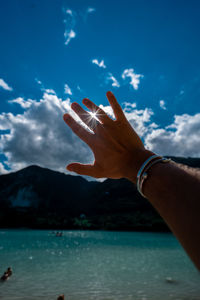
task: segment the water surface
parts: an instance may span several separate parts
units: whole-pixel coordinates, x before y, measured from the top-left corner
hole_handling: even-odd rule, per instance
[[[1,274],[10,265],[14,271],[13,276],[5,283],[0,283],[0,299],[4,300],[56,300],[57,295],[64,293],[67,300],[153,300],[195,300],[200,299],[200,278],[199,274],[174,237],[170,234],[96,231],[64,231],[63,237],[56,237],[51,231],[33,230],[0,230],[0,270]]]

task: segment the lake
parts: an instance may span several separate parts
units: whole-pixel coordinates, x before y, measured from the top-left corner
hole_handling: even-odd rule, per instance
[[[2,274],[7,267],[12,266],[13,274],[7,282],[0,282],[0,299],[11,300],[56,300],[59,294],[65,294],[65,300],[135,300],[187,300],[200,299],[200,275],[182,249],[177,241],[171,234],[153,233],[123,232],[91,231],[63,231],[63,237],[56,237],[52,231],[38,230],[6,230],[0,229],[0,270]]]

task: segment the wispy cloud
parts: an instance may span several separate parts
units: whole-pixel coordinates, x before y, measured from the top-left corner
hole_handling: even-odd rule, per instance
[[[166,109],[166,104],[164,100],[160,100],[159,103],[161,109],[166,110],[167,108]]]
[[[136,90],[137,90],[140,83],[140,78],[143,78],[143,75],[141,74],[137,74],[133,71],[135,70],[131,68],[132,69],[125,69],[122,74],[122,78],[125,80],[128,76],[131,80],[130,81],[130,85]]]
[[[96,11],[96,9],[92,7],[88,7],[87,9],[87,13],[92,13]]]
[[[112,86],[114,87],[118,87],[119,89],[120,85],[119,82],[117,80],[112,74],[113,73],[108,73],[107,77],[107,81],[111,81],[112,82]]]
[[[12,100],[7,101],[10,103],[16,103],[20,105],[21,107],[25,109],[30,107],[32,105],[33,101],[32,99],[24,100],[24,98],[20,97],[17,98]]]
[[[70,88],[66,83],[64,86],[64,93],[67,94],[72,95],[72,92]]]
[[[122,103],[125,107],[124,110],[125,111],[127,112],[132,110],[132,109],[136,108],[136,103],[135,102],[131,103],[126,101]]]
[[[105,70],[106,66],[104,62],[104,60],[99,61],[98,59],[94,59],[93,58],[92,63],[97,65],[98,67],[103,68],[104,68]]]
[[[37,79],[39,78],[35,78],[35,81],[40,85],[43,83],[39,80]]]
[[[0,79],[0,87],[4,89],[4,90],[11,91],[14,89],[8,85],[3,79]]]
[[[71,30],[68,31],[67,29],[64,34],[65,40],[65,45],[68,45],[70,43],[71,39],[75,38],[76,36],[76,35],[75,31],[71,29]]]
[[[74,28],[76,23],[75,16],[75,12],[74,12],[70,9],[63,10],[65,15],[64,21],[65,27],[64,35],[65,41],[65,45],[68,45],[72,39],[76,37],[76,31],[75,33]]]
[[[55,95],[57,93],[52,89],[41,89],[44,91],[49,94],[51,94]]]
[[[93,7],[88,7],[87,9],[80,13],[81,17],[82,17],[84,22],[86,22],[88,18],[88,16],[96,12],[96,9]]]

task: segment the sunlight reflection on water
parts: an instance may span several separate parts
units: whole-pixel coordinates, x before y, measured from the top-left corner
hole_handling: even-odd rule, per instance
[[[14,272],[12,277],[5,283],[0,283],[0,299],[11,300],[34,300],[38,299],[53,300],[60,294],[64,293],[67,300],[87,300],[91,299],[108,300],[148,300],[166,299],[181,300],[195,300],[200,298],[199,274],[177,242],[171,234],[92,231],[64,231],[63,237],[56,237],[51,231],[27,230],[1,230],[0,235],[0,269],[2,273],[8,266],[12,266]]]

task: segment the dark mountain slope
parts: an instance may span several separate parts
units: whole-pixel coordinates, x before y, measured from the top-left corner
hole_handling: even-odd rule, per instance
[[[0,176],[0,227],[18,227],[20,226],[42,228],[54,228],[58,227],[69,228],[83,228],[106,229],[131,230],[167,230],[167,227],[149,202],[138,193],[135,185],[125,179],[115,180],[108,179],[103,182],[90,181],[89,182],[80,176],[72,176],[36,166],[30,166],[17,172]],[[200,168],[200,158],[188,158],[172,157],[176,162],[186,164],[190,166]]]

